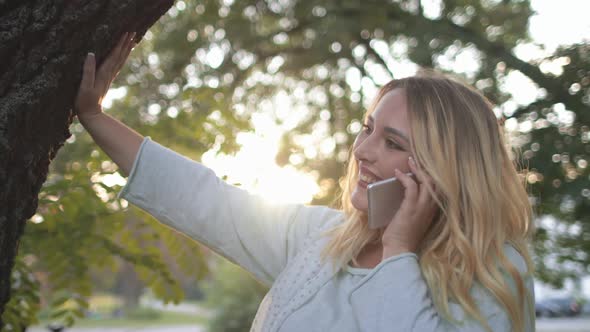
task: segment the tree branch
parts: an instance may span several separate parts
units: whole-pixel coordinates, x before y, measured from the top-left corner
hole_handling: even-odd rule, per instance
[[[385,60],[375,49],[371,47],[370,42],[369,40],[365,39],[361,39],[361,44],[365,45],[366,49],[367,47],[367,52],[375,57],[378,63],[380,63],[386,70],[392,80],[394,77],[393,71],[390,69]]]
[[[564,103],[568,109],[579,109],[585,107],[578,98],[571,96],[563,86],[559,78],[556,78],[545,75],[538,67],[520,59],[513,54],[511,50],[507,49],[505,45],[491,41],[472,30],[468,28],[457,25],[446,19],[436,19],[432,20],[424,17],[417,17],[415,16],[411,19],[416,20],[416,24],[431,27],[431,31],[438,31],[440,34],[474,44],[479,49],[489,56],[493,57],[506,63],[506,65],[521,72],[547,91],[550,95],[549,99],[558,100]],[[402,19],[393,11],[389,18]]]
[[[513,54],[511,50],[501,43],[493,42],[469,28],[460,26],[445,18],[441,19],[429,19],[420,15],[415,15],[403,10],[397,5],[391,5],[386,14],[389,21],[394,22],[402,22],[412,25],[427,27],[429,30],[452,39],[457,39],[467,43],[472,43],[480,50],[489,56],[504,62],[510,68],[518,70],[535,82],[540,87],[546,89],[549,95],[547,100],[563,102],[568,109],[582,109],[586,107],[579,97],[569,95],[566,87],[564,87],[559,77],[552,77],[546,75],[536,66],[520,59]],[[361,8],[345,8],[331,11],[330,14],[335,15],[348,18],[346,19],[357,18],[369,14],[368,10]],[[404,33],[411,34],[411,29]]]

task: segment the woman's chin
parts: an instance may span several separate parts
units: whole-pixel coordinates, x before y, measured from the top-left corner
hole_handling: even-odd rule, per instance
[[[360,211],[367,212],[368,210],[368,203],[365,190],[359,190],[357,187],[351,196],[351,203],[354,208]]]

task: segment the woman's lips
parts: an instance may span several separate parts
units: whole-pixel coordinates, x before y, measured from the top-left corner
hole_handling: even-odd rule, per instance
[[[366,189],[369,184],[372,183],[382,180],[367,168],[361,166],[360,169],[358,179],[358,186],[364,189]]]
[[[380,179],[378,178],[372,178],[374,179],[370,182],[363,180],[360,176],[357,182],[358,186],[364,189],[366,189],[367,188],[369,184],[374,183],[380,181]]]

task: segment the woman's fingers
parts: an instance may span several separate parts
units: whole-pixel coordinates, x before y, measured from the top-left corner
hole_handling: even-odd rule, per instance
[[[84,62],[82,70],[82,77],[77,95],[75,100],[74,107],[75,110],[78,115],[83,111],[90,109],[93,105],[97,104],[97,98],[94,92],[95,86],[95,66],[96,66],[94,54],[88,53]]]
[[[96,68],[96,59],[94,54],[89,53],[84,62],[82,79],[80,83],[80,88],[75,103],[75,107],[79,115],[83,113],[86,114],[91,110],[96,109],[100,104],[101,100],[107,92],[111,83],[121,68],[134,45],[133,40],[135,33],[125,33],[119,40],[113,49],[97,71]]]
[[[409,176],[405,174],[397,169],[395,169],[395,174],[397,179],[401,182],[405,189],[404,194],[404,201],[410,202],[414,202],[417,200],[418,192],[418,187],[415,181]],[[405,205],[402,201],[402,206]]]
[[[129,37],[132,33],[127,32],[122,35],[117,44],[109,56],[109,63],[111,72],[113,72],[113,69],[116,68],[119,62],[125,46],[127,44]]]
[[[135,35],[135,31],[133,33],[129,35],[126,41],[121,50],[117,64],[114,73],[115,71],[115,76],[117,75],[124,65],[130,53],[135,45],[134,39]]]
[[[415,161],[411,155],[408,159],[408,163],[412,172],[416,177],[418,182],[421,183],[427,182],[425,181],[428,179],[426,179],[424,174],[418,167]]]
[[[118,74],[124,65],[130,53],[134,46],[134,38],[137,33],[134,32],[127,35],[123,44],[120,48],[117,56],[117,60],[114,66],[113,70],[113,74],[111,77],[111,83]]]
[[[430,187],[434,190],[433,182],[431,178],[422,171],[415,162],[415,161],[411,156],[408,163],[413,174],[415,174],[420,184],[420,190],[418,200],[418,204],[422,206],[428,206],[434,201],[426,187]]]
[[[88,53],[84,63],[83,70],[83,74],[80,86],[80,88],[88,91],[94,88],[95,72],[96,62],[94,53]]]
[[[133,47],[135,42],[134,41],[134,40],[136,33],[132,32],[128,37],[126,41],[125,42],[124,47],[122,48],[119,60],[120,64],[124,63],[130,51]]]
[[[129,34],[125,32],[117,44],[110,53],[99,69],[97,79],[97,85],[100,85],[103,90],[106,89],[111,82],[115,73],[114,72],[121,50]]]

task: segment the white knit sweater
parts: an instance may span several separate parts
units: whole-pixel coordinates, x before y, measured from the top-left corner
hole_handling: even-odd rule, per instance
[[[459,305],[451,302],[449,306],[453,315],[462,324],[454,324],[443,319],[435,309],[419,267],[416,255],[408,253],[388,258],[372,269],[351,269],[334,271],[331,264],[322,264],[319,258],[321,250],[327,242],[327,238],[321,236],[321,232],[343,221],[343,212],[325,207],[297,205],[273,205],[219,179],[213,171],[146,138],[143,142],[126,185],[118,195],[146,211],[162,222],[194,239],[247,270],[257,279],[271,288],[260,305],[251,331],[373,331],[485,331],[479,323],[468,319]],[[493,332],[512,330],[507,314],[488,292],[477,285],[470,291]],[[524,276],[526,268],[522,257],[508,244],[505,249],[508,256]],[[534,331],[534,313],[526,318],[526,331]],[[527,290],[534,296],[532,277],[526,277]],[[533,310],[527,305],[526,310]]]

